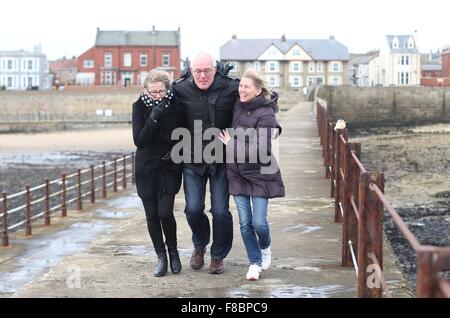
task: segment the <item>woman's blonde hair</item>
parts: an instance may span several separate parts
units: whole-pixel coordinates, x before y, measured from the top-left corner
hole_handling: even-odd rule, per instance
[[[253,81],[254,84],[257,88],[261,89],[262,93],[261,93],[266,99],[270,98],[270,92],[266,85],[266,83],[262,76],[260,72],[254,69],[247,69],[242,76],[243,77],[247,78]]]
[[[144,88],[148,90],[148,83],[163,82],[167,90],[170,88],[170,83],[171,79],[169,74],[165,71],[157,69],[152,69],[149,73],[145,80],[144,84]]]

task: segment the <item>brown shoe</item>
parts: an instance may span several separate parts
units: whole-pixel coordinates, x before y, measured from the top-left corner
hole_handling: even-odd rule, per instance
[[[204,267],[204,255],[206,251],[206,249],[204,248],[194,248],[190,261],[190,265],[192,269],[199,270]]]
[[[209,269],[209,273],[212,274],[222,274],[224,271],[224,265],[223,260],[213,259],[211,259],[211,263]]]

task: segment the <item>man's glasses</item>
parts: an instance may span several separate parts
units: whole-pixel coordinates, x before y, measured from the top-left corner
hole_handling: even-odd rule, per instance
[[[205,77],[206,76],[210,75],[213,71],[213,69],[209,68],[205,69],[192,69],[192,72],[197,75],[201,75],[201,73],[204,73]]]
[[[153,97],[157,97],[159,95],[161,97],[165,96],[166,92],[168,91],[166,90],[156,90],[154,91],[148,91],[149,95]]]

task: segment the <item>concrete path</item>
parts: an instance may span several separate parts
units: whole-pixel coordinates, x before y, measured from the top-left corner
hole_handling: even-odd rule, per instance
[[[240,297],[356,297],[356,277],[354,269],[340,267],[342,225],[333,223],[333,202],[329,195],[329,180],[325,180],[320,146],[313,112],[312,103],[302,103],[278,115],[284,130],[280,142],[280,162],[287,193],[285,198],[270,200],[269,221],[271,227],[273,260],[271,268],[263,273],[260,280],[255,282],[246,281],[247,259],[239,230],[238,218],[234,202],[230,200],[234,219],[235,237],[233,249],[225,261],[226,271],[221,275],[208,275],[209,251],[206,259],[207,265],[200,272],[190,269],[189,260],[192,249],[190,230],[183,214],[184,198],[182,193],[177,197],[175,211],[178,227],[178,237],[183,269],[179,275],[169,274],[163,278],[154,278],[152,273],[156,257],[149,240],[141,203],[134,190],[130,189],[88,208],[81,212],[69,211],[69,217],[63,220],[55,218],[53,227],[35,229],[33,237],[25,238],[20,234],[12,241],[12,248],[0,249],[0,293],[7,297]],[[390,247],[385,242],[385,274],[395,297],[408,297],[403,280]]]

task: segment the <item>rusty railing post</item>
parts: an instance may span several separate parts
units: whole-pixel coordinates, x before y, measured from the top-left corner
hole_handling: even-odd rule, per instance
[[[135,153],[133,152],[131,156],[132,164],[132,183],[134,184],[136,183],[135,176]]]
[[[438,279],[437,275],[436,264],[436,254],[431,251],[417,251],[417,270],[416,277],[417,277],[416,284],[416,298],[429,298],[436,297],[436,288]]]
[[[94,167],[92,164],[90,167],[91,180],[90,184],[91,188],[90,195],[90,201],[93,205],[95,202],[95,174]]]
[[[61,215],[62,217],[66,217],[67,215],[67,211],[66,192],[66,174],[64,173],[62,174],[61,193]]]
[[[335,124],[333,121],[332,124],[330,128],[331,132],[331,138],[330,142],[331,144],[330,165],[331,171],[330,170],[331,186],[330,197],[334,198],[335,197],[336,189],[336,173],[335,169],[336,155],[337,150],[336,149],[336,139],[337,133],[334,129]]]
[[[331,119],[330,119],[327,114],[325,119],[326,125],[326,140],[325,144],[326,150],[326,156],[325,160],[326,164],[326,169],[325,178],[327,179],[331,179],[331,173],[330,169],[331,163],[331,144],[333,139],[332,138],[332,126]]]
[[[347,181],[345,184],[345,191],[347,194],[345,200],[343,224],[342,255],[342,266],[353,266],[353,260],[349,248],[349,241],[351,241],[355,252],[358,248],[358,218],[353,210],[352,199],[355,203],[355,206],[358,207],[359,199],[358,201],[359,181],[359,169],[350,152],[354,151],[358,159],[361,155],[361,144],[357,143],[349,143],[344,152],[344,159],[347,165],[345,176]]]
[[[78,191],[77,198],[77,204],[78,210],[82,210],[83,209],[82,200],[82,193],[81,176],[81,169],[77,169],[77,193]]]
[[[336,132],[336,136],[335,141],[336,142],[335,149],[336,154],[335,161],[335,183],[336,181],[335,188],[335,223],[341,223],[343,217],[342,213],[343,197],[343,186],[342,188],[343,182],[341,172],[343,169],[344,164],[343,157],[343,150],[346,145],[342,143],[341,136],[343,136],[347,141],[346,131],[342,129],[338,129]]]
[[[117,160],[115,157],[113,165],[114,176],[113,187],[113,192],[116,193],[117,191]]]
[[[102,163],[102,196],[105,199],[107,196],[106,177],[106,164],[104,160]]]
[[[382,295],[382,289],[381,282],[378,277],[376,271],[380,274],[383,269],[383,253],[382,249],[383,243],[383,207],[382,203],[378,198],[375,192],[370,189],[371,182],[376,184],[384,194],[384,175],[381,173],[370,173],[366,172],[361,175],[359,193],[359,212],[360,218],[358,234],[358,270],[358,297],[363,298],[380,298]],[[372,261],[369,265],[369,253],[373,252],[378,261],[380,268],[376,268]]]
[[[30,185],[28,184],[26,184],[25,189],[26,190],[25,195],[25,213],[26,223],[25,221],[26,236],[30,236],[32,235],[31,218],[31,200]]]
[[[123,171],[122,186],[122,190],[127,189],[127,185],[126,170],[126,155],[124,155],[123,158]]]
[[[3,227],[2,240],[2,244],[4,247],[8,247],[9,246],[9,242],[8,223],[8,209],[7,194],[6,192],[2,192],[3,206]]]
[[[45,181],[45,208],[44,225],[46,226],[50,226],[51,222],[50,215],[50,197],[49,199],[50,193],[50,182],[48,178],[46,178]]]

